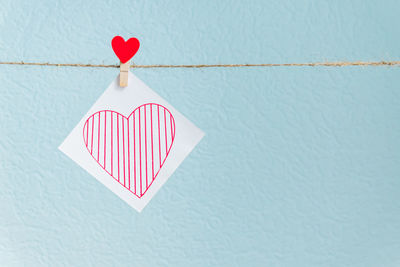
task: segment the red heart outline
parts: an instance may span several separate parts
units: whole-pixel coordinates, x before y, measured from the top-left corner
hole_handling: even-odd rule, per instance
[[[122,36],[115,36],[112,40],[111,42],[112,48],[117,57],[120,59],[121,63],[125,63],[129,61],[137,52],[140,46],[140,44],[139,40],[135,38],[131,38],[129,39],[125,42]]]
[[[154,103],[148,103],[140,106],[133,110],[128,117],[126,117],[118,112],[110,110],[104,110],[98,111],[91,115],[86,121],[83,127],[83,141],[89,153],[93,158],[109,175],[126,189],[137,197],[140,198],[146,193],[158,175],[170,152],[176,135],[175,128],[175,120],[170,111],[162,105]],[[125,134],[123,126],[126,120],[127,122],[126,135],[122,134],[122,140],[118,142],[124,142],[123,146],[124,150],[127,144],[127,153],[123,152],[123,168],[121,171],[121,177],[123,172],[123,179],[120,180],[120,157],[122,159],[120,148],[120,143],[113,145],[118,147],[118,165],[113,169],[117,157],[115,154],[114,161],[112,155],[115,152],[112,145],[117,135],[120,140],[121,134],[119,133],[115,134],[113,140],[113,121],[115,121],[115,115],[118,127],[119,118],[122,119],[121,131]],[[148,161],[142,161],[142,156],[139,156],[136,152],[135,143],[139,149],[143,155],[145,150],[141,148],[143,143],[140,141],[140,133],[142,136],[142,141],[145,137],[150,143],[150,138],[151,138],[151,160],[148,166]],[[96,139],[96,134],[99,137],[94,144],[100,147],[100,140],[104,135],[104,150],[111,155],[111,160],[106,165],[106,152],[104,152],[104,164],[101,163],[103,159],[99,155],[99,151],[104,151],[99,149],[94,152],[93,145],[93,140]],[[154,138],[154,142],[159,142],[159,161],[157,161],[153,155],[154,151],[157,153],[158,151],[153,150],[153,137],[157,134],[155,128],[153,133],[153,125],[158,121],[158,139]],[[111,122],[111,126],[110,130],[112,143],[105,143],[106,138],[107,126],[110,127],[107,123],[107,114],[111,113],[111,117],[108,117]],[[147,124],[152,126],[146,126],[146,119],[142,124],[142,128],[144,122],[144,133],[140,125],[140,114],[141,108],[144,118],[149,117],[148,113],[150,113],[151,121]],[[161,138],[160,129],[160,119],[165,121],[161,125],[165,127],[165,131]],[[153,171],[152,174],[149,174],[152,179],[148,184],[148,178],[147,171],[151,166]],[[138,115],[139,127],[137,127],[135,132],[135,120],[137,113]],[[132,116],[133,124],[131,124],[131,129],[133,126],[133,132],[129,132],[131,116]],[[132,161],[128,158],[134,156],[133,168],[131,166]],[[104,125],[104,133],[100,132],[101,125]],[[160,163],[159,167],[154,168],[155,162]],[[151,136],[150,136],[150,131],[146,131],[147,127],[151,127]],[[129,140],[133,140],[133,149],[131,148],[132,144],[129,144]],[[143,173],[143,177],[146,172],[146,183],[144,184],[144,177],[142,178]],[[153,109],[157,108],[157,119]],[[136,170],[139,170],[140,166],[140,180]],[[129,176],[128,176],[127,182],[125,173],[126,169]],[[146,107],[150,107],[150,111],[147,113]],[[171,132],[167,139],[167,130]],[[166,118],[169,118],[169,125],[168,127]],[[98,132],[94,133],[94,128],[98,129]],[[139,141],[135,139],[138,134],[139,136]],[[136,156],[140,157],[140,164],[138,164],[139,160]],[[148,146],[145,140],[146,150]],[[126,161],[125,155],[129,156]],[[146,152],[146,158],[150,156],[147,155],[147,149]],[[144,192],[142,184],[145,185]],[[130,177],[134,178],[133,183]],[[89,134],[91,126],[92,130],[90,134]],[[170,139],[170,144],[168,144],[168,139]],[[166,150],[161,151],[161,147]],[[116,170],[118,167],[118,177]],[[104,113],[104,122],[102,117]],[[165,145],[160,141],[164,142],[165,139]],[[141,171],[143,167],[145,171]],[[141,186],[137,186],[139,182]],[[162,115],[160,117],[160,110]],[[131,175],[132,171],[134,175]],[[132,150],[134,154],[132,155]],[[125,167],[125,162],[127,163]]]

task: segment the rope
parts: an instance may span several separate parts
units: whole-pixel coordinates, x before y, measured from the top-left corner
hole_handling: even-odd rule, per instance
[[[255,64],[209,64],[187,65],[158,65],[160,64],[152,65],[130,65],[131,68],[217,68],[215,67],[224,68],[253,67],[301,67],[305,66],[310,67],[316,67],[320,66],[327,67],[334,67],[357,66],[400,66],[400,61],[378,61],[374,62],[352,61],[347,62],[345,61],[340,61],[338,62],[321,62],[299,63],[277,63]],[[37,62],[0,62],[0,65],[18,65],[41,66],[70,67],[100,68],[119,68],[120,65],[91,64],[69,63],[59,63]]]

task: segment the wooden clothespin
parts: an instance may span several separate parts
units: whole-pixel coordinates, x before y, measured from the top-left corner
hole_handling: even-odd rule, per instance
[[[130,66],[130,62],[129,61],[125,63],[122,63],[121,61],[120,68],[120,78],[119,76],[120,82],[120,87],[126,87],[128,84],[128,74]]]
[[[140,46],[138,39],[134,38],[130,38],[125,42],[123,38],[120,36],[115,36],[112,40],[111,44],[114,51],[117,56],[120,60],[120,86],[125,88],[128,84],[128,74],[130,66],[130,64],[129,60],[135,55],[138,50]]]

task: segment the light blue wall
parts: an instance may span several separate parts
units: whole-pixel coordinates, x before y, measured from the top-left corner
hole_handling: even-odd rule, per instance
[[[196,266],[383,267],[400,266],[400,71],[399,67],[293,68],[181,69],[136,69],[134,73],[206,132],[206,136],[140,215],[60,152],[56,148],[118,73],[117,69],[58,68],[0,65],[0,266]],[[398,60],[400,55],[399,1],[310,1],[304,0],[282,1],[60,1],[0,0],[0,61],[36,61],[68,63],[118,63],[109,43],[114,35],[135,36],[140,39],[142,46],[134,60],[137,64],[271,63],[348,60]]]

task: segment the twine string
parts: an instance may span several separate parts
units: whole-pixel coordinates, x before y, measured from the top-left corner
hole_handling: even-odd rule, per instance
[[[183,65],[165,65],[161,64],[147,65],[135,65],[137,64],[130,65],[130,68],[227,68],[250,67],[316,67],[320,66],[327,67],[334,67],[357,66],[400,66],[400,61],[339,61],[337,62],[319,62],[297,63],[279,63],[245,64],[205,64]],[[22,61],[18,62],[0,62],[0,65],[17,65],[40,66],[65,67],[73,67],[96,68],[118,68],[121,66],[118,64],[92,64],[70,63],[60,63],[38,62],[25,62]]]

